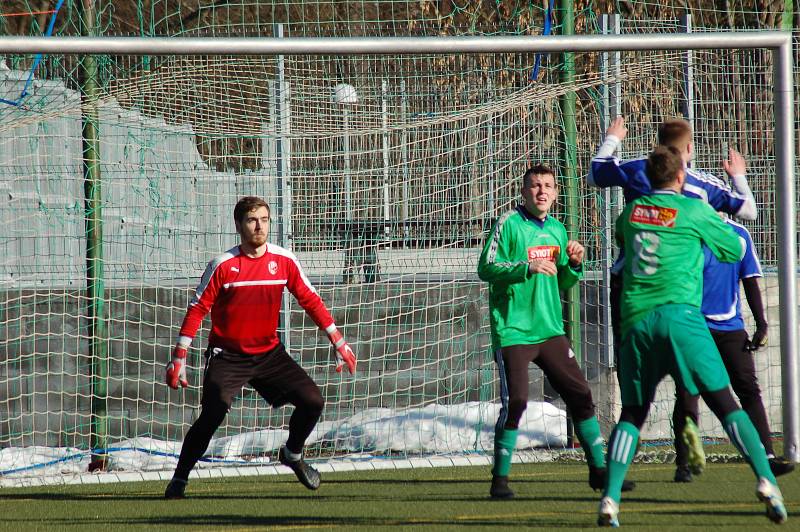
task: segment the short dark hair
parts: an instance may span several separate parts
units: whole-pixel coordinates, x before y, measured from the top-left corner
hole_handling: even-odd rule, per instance
[[[653,189],[658,189],[665,188],[674,182],[677,178],[679,172],[683,170],[683,161],[680,151],[676,148],[672,146],[658,146],[652,151],[648,157],[646,165],[646,173],[651,185]]]
[[[690,123],[684,119],[680,118],[674,118],[665,121],[660,124],[658,130],[658,144],[662,146],[671,146],[676,148],[682,150],[688,145],[692,137],[692,131]]]
[[[555,173],[552,168],[546,165],[542,164],[537,164],[527,169],[523,176],[522,181],[523,187],[527,185],[530,179],[535,175],[549,175],[553,176],[555,182]]]
[[[269,205],[262,198],[255,196],[246,196],[241,198],[240,198],[235,206],[233,214],[235,222],[242,223],[246,215],[250,212],[260,207],[265,207],[269,215],[270,211]]]

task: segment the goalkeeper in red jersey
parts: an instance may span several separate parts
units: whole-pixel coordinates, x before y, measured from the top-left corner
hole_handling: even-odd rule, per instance
[[[493,476],[490,494],[493,498],[510,498],[514,495],[507,482],[516,443],[519,422],[527,405],[528,393],[528,367],[531,362],[536,363],[565,402],[574,422],[575,430],[588,461],[590,486],[597,490],[603,486],[605,474],[604,444],[589,387],[566,338],[563,323],[560,292],[573,286],[582,276],[583,247],[579,242],[568,240],[565,226],[548,213],[558,194],[554,172],[546,166],[538,165],[527,170],[522,179],[521,193],[525,203],[500,217],[492,229],[479,260],[478,276],[489,284],[489,301],[492,344],[500,380],[501,410],[495,429],[495,439]],[[632,489],[633,483],[628,483],[625,488]]]
[[[287,353],[276,333],[284,288],[288,289],[317,325],[326,331],[337,352],[337,372],[346,365],[351,375],[355,371],[356,357],[345,341],[320,297],[303,272],[297,259],[290,251],[267,242],[270,217],[269,207],[263,199],[250,196],[239,200],[234,209],[234,222],[242,243],[209,262],[187,310],[172,357],[166,369],[166,383],[174,389],[187,386],[186,359],[188,349],[205,315],[211,312],[211,329],[205,360],[201,413],[185,436],[176,470],[165,492],[165,498],[183,498],[190,471],[205,452],[214,433],[224,419],[234,398],[245,384],[249,384],[274,408],[291,403],[295,408],[290,419],[288,440],[279,452],[279,461],[292,469],[300,481],[311,490],[320,486],[320,474],[303,460],[302,452],[305,441],[318,421],[324,405],[324,400],[316,383]]]

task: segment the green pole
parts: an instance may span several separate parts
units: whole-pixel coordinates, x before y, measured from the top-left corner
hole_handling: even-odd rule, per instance
[[[98,72],[96,56],[88,55],[81,58],[80,65],[83,169],[84,183],[88,310],[87,317],[89,322],[90,342],[89,351],[91,359],[91,424],[90,443],[92,450],[92,464],[89,469],[104,468],[108,429],[107,410],[107,380],[108,376],[107,323],[104,288],[102,205],[98,128]],[[96,32],[96,14],[94,8],[94,0],[81,0],[79,17],[82,36],[94,36]]]
[[[784,9],[781,24],[781,28],[782,30],[791,32],[794,29],[793,20],[794,9],[793,0],[784,0]]]
[[[563,121],[563,141],[561,147],[560,159],[563,170],[561,178],[565,194],[565,224],[569,239],[578,240],[580,209],[579,180],[577,173],[577,136],[576,113],[576,93],[570,90],[560,97],[560,109]],[[580,296],[579,285],[577,284],[566,292],[567,306],[567,333],[579,364],[582,360],[581,345],[580,304]],[[574,35],[574,6],[572,0],[561,0],[558,11],[562,35]],[[575,58],[573,52],[564,52],[561,79],[562,83],[575,83]]]

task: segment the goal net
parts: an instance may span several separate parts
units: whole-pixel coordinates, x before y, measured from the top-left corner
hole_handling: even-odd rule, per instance
[[[521,174],[536,161],[555,167],[562,186],[555,213],[588,248],[584,282],[565,305],[579,309],[569,331],[588,379],[606,435],[619,413],[606,301],[612,215],[621,208],[619,197],[587,186],[585,176],[610,114],[614,89],[622,95],[617,111],[627,117],[630,130],[619,157],[644,156],[654,144],[657,124],[686,110],[686,52],[628,52],[619,54],[582,53],[575,56],[578,75],[566,83],[552,64],[531,81],[536,54],[239,57],[235,56],[99,56],[98,96],[82,100],[78,58],[47,55],[20,105],[0,104],[0,415],[0,478],[2,482],[54,482],[80,478],[94,456],[107,456],[106,469],[120,479],[170,476],[185,432],[198,414],[208,320],[190,350],[188,389],[174,392],[163,383],[164,369],[189,299],[208,260],[237,244],[232,207],[241,195],[262,195],[272,207],[271,241],[294,251],[360,360],[355,377],[335,374],[330,344],[293,299],[286,297],[280,333],[290,352],[319,384],[327,403],[321,420],[308,442],[306,458],[335,467],[382,467],[388,460],[436,463],[489,463],[499,386],[490,350],[486,288],[474,273],[481,247],[495,217],[517,205]],[[773,431],[782,433],[775,230],[775,167],[770,56],[766,51],[692,51],[696,166],[721,175],[721,153],[728,146],[744,152],[759,209],[758,221],[749,224],[766,274],[762,286],[770,324],[769,346],[757,355],[758,374]],[[272,409],[248,386],[239,395],[199,467],[199,474],[266,472],[286,437],[291,407]],[[574,455],[565,407],[535,366],[530,367],[530,402],[521,426],[519,445],[531,460]],[[672,387],[664,382],[643,435],[649,444],[671,439]],[[0,97],[13,101],[24,88],[31,58],[8,56],[0,65]],[[99,156],[95,174],[87,173],[84,120],[94,123]],[[576,138],[565,140],[563,96],[575,93]],[[98,180],[101,211],[89,212],[84,190],[92,174]],[[700,425],[706,437],[724,436],[720,426],[705,412]],[[87,235],[87,220],[96,214],[102,229],[98,247]],[[97,279],[87,279],[87,255],[102,265]],[[643,449],[668,461],[671,446]],[[576,177],[566,175],[565,156],[577,161]],[[93,314],[103,321],[100,336]]]

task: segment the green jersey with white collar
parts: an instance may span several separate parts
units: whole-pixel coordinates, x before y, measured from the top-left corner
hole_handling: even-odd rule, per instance
[[[569,265],[566,250],[568,240],[565,225],[549,215],[542,220],[536,219],[521,206],[500,217],[492,228],[479,259],[478,272],[480,279],[489,283],[489,305],[493,349],[514,345],[528,345],[541,343],[550,338],[565,334],[564,330],[560,292],[574,285],[583,276],[581,267],[573,268]],[[557,266],[558,275],[549,275],[528,272],[528,261],[535,259],[550,260]]]
[[[700,308],[702,300],[704,254],[702,247],[704,243],[721,262],[735,262],[743,256],[745,246],[735,231],[722,220],[712,207],[704,202],[678,194],[670,190],[656,190],[651,195],[641,197],[629,203],[616,222],[617,236],[622,238],[624,248],[623,287],[621,303],[621,326],[623,334],[637,321],[654,308],[666,304],[684,304]]]

